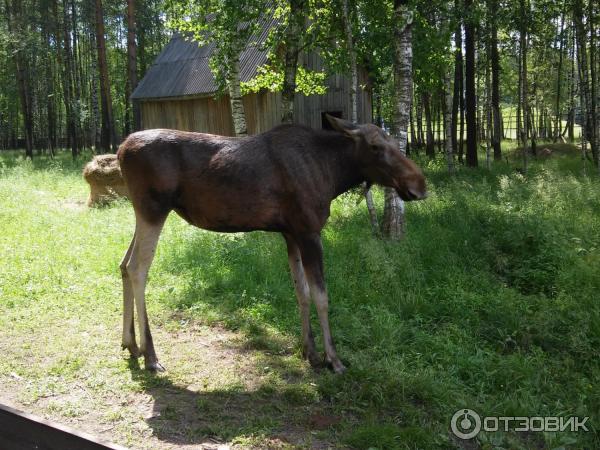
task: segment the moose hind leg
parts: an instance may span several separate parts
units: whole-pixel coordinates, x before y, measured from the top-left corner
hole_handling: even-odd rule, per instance
[[[144,356],[146,369],[153,371],[164,371],[163,367],[158,361],[154,347],[149,325],[145,301],[145,290],[149,268],[153,260],[158,240],[167,215],[154,222],[150,223],[136,215],[136,225],[135,240],[131,256],[126,268],[131,281],[137,312],[140,339],[140,353]]]
[[[293,280],[300,313],[302,327],[303,349],[303,355],[310,363],[314,367],[321,365],[321,359],[316,351],[316,347],[310,321],[310,291],[303,268],[299,246],[290,235],[284,235],[287,245],[288,255],[288,260]]]
[[[313,234],[308,236],[303,236],[299,241],[302,260],[312,297],[316,307],[323,335],[323,339],[326,357],[328,362],[336,373],[343,373],[346,369],[338,357],[333,340],[330,329],[328,317],[328,296],[324,277],[323,264],[323,252],[320,234]]]
[[[134,296],[132,283],[127,270],[127,264],[129,263],[132,253],[135,241],[135,233],[126,253],[120,264],[120,268],[123,286],[123,322],[122,345],[123,349],[128,349],[131,356],[135,358],[139,356],[139,349],[137,345],[135,337],[134,316]]]

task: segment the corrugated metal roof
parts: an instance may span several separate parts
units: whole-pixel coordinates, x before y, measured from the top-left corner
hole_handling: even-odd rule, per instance
[[[131,98],[139,100],[155,98],[164,98],[212,94],[217,91],[217,86],[209,65],[209,60],[215,48],[214,42],[203,46],[176,33],[155,60],[132,94]],[[240,56],[240,79],[244,82],[251,80],[256,74],[256,69],[267,62],[267,51],[262,48],[272,27],[276,26],[276,19],[270,17],[261,20],[261,26],[256,34],[249,39],[248,44]]]

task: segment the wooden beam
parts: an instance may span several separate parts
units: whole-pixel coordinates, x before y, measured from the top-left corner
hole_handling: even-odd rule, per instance
[[[0,449],[23,450],[35,449],[43,450],[128,450],[125,448],[99,439],[86,433],[80,432],[63,425],[26,413],[4,405],[0,404]]]

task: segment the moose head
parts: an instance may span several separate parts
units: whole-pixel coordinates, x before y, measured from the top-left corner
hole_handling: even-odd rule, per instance
[[[400,197],[406,201],[421,200],[427,197],[425,178],[420,168],[400,151],[398,142],[374,124],[357,125],[342,119],[327,115],[327,119],[335,130],[343,133],[354,140],[357,152],[357,157],[363,173],[367,181],[395,189]]]

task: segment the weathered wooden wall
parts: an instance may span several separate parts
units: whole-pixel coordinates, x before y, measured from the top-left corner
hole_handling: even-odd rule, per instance
[[[234,131],[231,116],[231,110],[228,95],[216,99],[212,97],[205,97],[174,99],[152,100],[140,102],[142,117],[142,129],[159,128],[168,128],[192,131],[196,131],[222,135],[233,135]],[[279,123],[280,109],[277,95],[273,93],[262,92],[257,94],[247,95],[243,97],[249,134],[256,134],[267,130]]]
[[[316,128],[321,128],[321,113],[341,111],[343,119],[350,119],[351,114],[350,93],[350,78],[340,74],[336,74],[329,77],[326,81],[327,90],[325,94],[308,96],[297,95],[295,105],[295,117],[298,122]],[[358,123],[372,123],[372,109],[370,89],[368,85],[368,77],[365,70],[359,70],[358,111]],[[309,69],[317,71],[323,69],[322,59],[315,53],[302,55],[302,64]]]
[[[158,128],[168,128],[224,135],[234,135],[229,98],[224,95],[217,99],[208,96],[200,97],[188,97],[176,99],[158,99],[144,100],[140,101],[143,129]],[[322,95],[297,95],[295,102],[295,122],[319,129],[322,125],[322,112],[341,112],[341,117],[349,119],[351,112],[349,89],[350,82],[348,77],[341,75],[333,75],[326,80],[327,92]],[[280,123],[281,111],[281,93],[261,92],[255,94],[250,94],[243,97],[249,134],[256,134],[267,130]],[[359,88],[358,97],[358,118],[360,123],[372,122],[372,109],[370,92],[367,86],[368,79],[365,71],[360,71],[359,76],[359,85],[367,88]],[[323,67],[317,54],[303,55],[304,66],[317,71]]]

